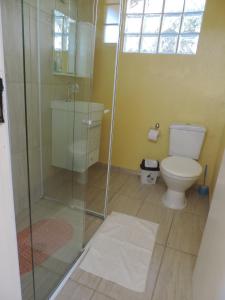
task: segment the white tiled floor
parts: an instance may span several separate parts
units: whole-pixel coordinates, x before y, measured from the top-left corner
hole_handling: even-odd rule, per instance
[[[182,211],[176,211],[166,208],[161,202],[161,198],[166,188],[161,181],[155,185],[150,186],[140,185],[140,178],[136,175],[126,173],[115,169],[112,173],[110,183],[110,193],[109,212],[116,211],[136,216],[160,224],[155,247],[149,271],[145,293],[136,293],[113,283],[87,273],[79,269],[71,276],[70,280],[57,298],[61,300],[105,300],[109,299],[120,300],[191,300],[191,280],[193,268],[198,250],[208,211],[208,199],[199,198],[194,189],[188,193],[188,206]],[[60,184],[54,185],[48,190],[57,201],[40,200],[33,209],[32,221],[36,222],[41,219],[48,217],[58,216],[66,218],[72,224],[81,223],[75,215],[74,208],[77,204],[76,200],[71,200],[71,175],[67,174]],[[88,185],[82,186],[76,186],[74,190],[78,199],[81,195],[86,201],[86,208],[103,213],[104,203],[104,187],[106,180],[106,171],[101,165],[90,168]],[[36,281],[40,283],[39,290],[47,289],[45,280],[41,280],[40,276],[52,281],[57,283],[65,271],[67,265],[63,261],[63,252],[50,258],[42,265],[40,271],[36,273]],[[89,240],[103,221],[90,216],[86,216],[85,240]],[[27,214],[23,213],[18,219],[18,228],[23,229],[26,225]],[[30,294],[29,285],[25,284],[27,294]]]
[[[147,282],[147,287],[145,293],[136,293],[111,282],[87,273],[78,268],[67,283],[56,300],[70,300],[74,299],[85,300],[109,300],[111,299],[118,300],[191,300],[191,284],[192,274],[202,235],[209,208],[208,199],[204,198],[200,198],[194,189],[188,192],[188,206],[182,211],[177,211],[166,208],[161,202],[161,197],[165,190],[165,185],[161,182],[153,186],[144,186],[140,184],[140,180],[138,176],[123,173],[115,170],[113,174],[110,188],[113,192],[110,199],[109,212],[114,210],[143,218],[160,224],[156,243],[149,271]],[[103,182],[103,178],[99,177],[99,180]],[[93,226],[95,221],[88,226]],[[95,205],[99,205],[98,200]]]

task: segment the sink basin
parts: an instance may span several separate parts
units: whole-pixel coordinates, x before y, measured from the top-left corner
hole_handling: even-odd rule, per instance
[[[53,109],[69,111],[81,112],[82,113],[87,113],[95,111],[104,111],[104,104],[94,102],[86,101],[73,101],[59,100],[55,100],[51,102],[51,108]]]

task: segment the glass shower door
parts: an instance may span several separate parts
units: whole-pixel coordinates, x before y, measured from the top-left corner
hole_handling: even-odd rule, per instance
[[[23,7],[23,25],[26,99],[26,122],[30,201],[32,248],[32,261],[27,262],[23,257],[24,270],[22,276],[33,271],[35,296],[36,300],[45,300],[56,287],[82,251],[84,242],[84,225],[85,199],[80,192],[79,197],[74,182],[77,181],[75,170],[79,167],[79,163],[86,165],[86,157],[77,159],[79,136],[77,105],[75,99],[78,88],[76,81],[76,71],[77,13],[78,9],[77,1],[54,1],[39,0],[35,1],[22,1]],[[31,285],[25,288],[24,299],[29,299]],[[88,140],[87,131],[82,131],[82,140]],[[22,234],[25,238],[29,228],[24,228]]]
[[[116,10],[116,23],[119,8],[116,0],[2,0],[2,6],[4,39],[8,101],[10,121],[12,169],[19,258],[23,299],[47,299],[48,295],[54,290],[81,252],[85,244],[92,236],[104,218],[104,211],[106,200],[109,146],[114,78],[116,44],[107,44],[108,38],[104,38],[107,32],[111,35],[108,29],[113,28],[107,25],[109,13]],[[110,200],[119,190],[120,182],[110,186]],[[113,173],[112,182],[118,175]]]

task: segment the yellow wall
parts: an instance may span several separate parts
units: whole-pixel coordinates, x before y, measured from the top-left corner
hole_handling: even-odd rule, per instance
[[[120,53],[119,66],[119,75],[113,150],[113,165],[130,169],[137,170],[140,162],[143,157],[162,159],[167,156],[168,146],[168,127],[173,122],[185,122],[201,124],[207,127],[207,135],[200,161],[203,165],[207,163],[209,167],[208,183],[211,185],[216,175],[216,167],[225,120],[225,38],[225,0],[208,0],[197,55],[191,56],[167,55],[128,54]],[[102,44],[96,48],[96,57],[94,91],[94,97],[108,102],[112,94],[112,83],[107,76],[113,72],[114,54],[115,47]],[[147,141],[147,132],[156,122],[160,123],[161,136],[157,144]],[[101,160],[105,162],[108,141],[104,140],[104,136],[108,136],[106,126],[103,130],[103,140],[101,150]]]

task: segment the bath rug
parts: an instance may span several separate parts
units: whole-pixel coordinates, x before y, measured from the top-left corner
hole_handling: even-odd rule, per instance
[[[89,244],[89,248],[85,257],[81,263],[80,268],[87,272],[91,273],[102,278],[110,281],[137,292],[144,292],[146,287],[146,282],[150,263],[155,243],[156,236],[159,225],[139,218],[119,213],[114,212],[109,216],[108,216],[95,235]]]
[[[19,257],[20,271],[21,275],[32,271],[32,251],[33,249],[34,266],[39,266],[51,256],[55,252],[64,246],[72,239],[74,230],[72,226],[63,220],[59,219],[44,219],[32,225],[32,230],[33,244],[31,247],[30,230],[29,226],[17,234]]]

